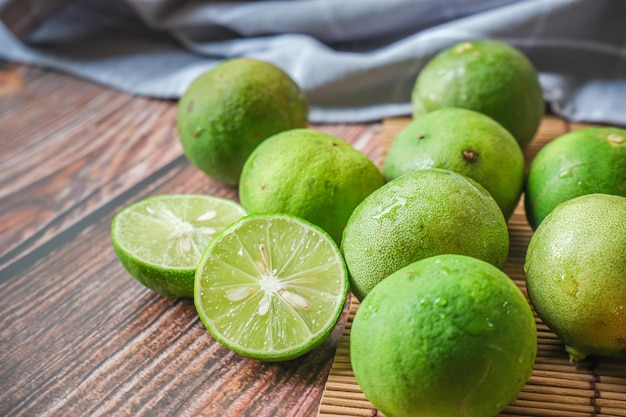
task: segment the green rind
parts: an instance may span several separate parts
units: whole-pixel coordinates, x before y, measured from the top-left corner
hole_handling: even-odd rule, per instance
[[[151,265],[130,256],[113,239],[113,245],[114,251],[125,270],[136,280],[146,287],[166,297],[175,298],[189,298],[193,297],[193,289],[195,272],[195,268],[189,269],[168,270]]]
[[[600,127],[583,129],[567,133],[546,144],[533,159],[530,166],[526,185],[524,205],[527,219],[532,228],[536,229],[543,220],[556,206],[569,199],[587,194],[598,193],[626,196],[626,130],[614,127]],[[621,143],[610,142],[607,138],[611,135],[617,135],[625,140]]]
[[[376,165],[364,154],[346,142],[327,133],[311,129],[293,129],[270,137],[254,150],[244,165],[239,186],[239,193],[241,204],[249,213],[262,212],[278,212],[287,213],[304,219],[322,228],[339,244],[346,224],[355,207],[366,197],[383,185],[384,181],[381,173]]]
[[[510,131],[523,149],[533,139],[543,116],[545,107],[537,71],[527,57],[511,45],[495,40],[477,40],[462,42],[442,51],[429,61],[418,75],[412,94],[412,100],[415,118],[427,112],[446,107],[459,107],[478,111],[491,117]]]
[[[295,359],[312,351],[324,342],[331,334],[342,313],[349,289],[348,272],[339,249],[330,235],[320,227],[304,219],[289,214],[265,212],[250,214],[238,220],[215,237],[207,247],[196,271],[194,287],[194,303],[199,317],[207,330],[216,341],[236,353],[249,358],[265,362],[281,362]],[[275,352],[261,352],[243,348],[234,344],[215,330],[211,320],[207,316],[201,303],[201,293],[203,289],[200,275],[202,270],[202,266],[208,259],[215,246],[219,245],[221,239],[244,223],[252,219],[265,218],[282,217],[297,221],[324,236],[341,262],[345,284],[341,294],[342,302],[337,304],[336,308],[329,316],[328,326],[313,338],[287,350]]]
[[[350,337],[350,356],[355,377],[366,397],[388,417],[476,417],[495,416],[515,399],[532,373],[537,351],[537,333],[533,313],[524,295],[505,273],[486,262],[460,255],[439,255],[413,263],[389,276],[363,300],[353,320]]]
[[[185,154],[191,163],[210,177],[227,185],[237,185],[244,162],[255,147],[265,139],[278,132],[294,128],[306,127],[308,122],[308,104],[306,96],[300,88],[283,70],[268,62],[247,58],[234,58],[221,63],[199,76],[188,88],[179,101],[177,123],[180,140]]]
[[[506,221],[501,210],[493,198],[480,184],[469,178],[451,171],[435,168],[430,168],[405,174],[387,183],[367,197],[354,211],[344,231],[341,247],[348,269],[352,291],[359,300],[363,300],[371,289],[393,272],[417,260],[444,253],[451,253],[472,256],[489,262],[502,269],[508,257],[509,247],[509,236]]]
[[[484,114],[462,108],[443,108],[423,115],[410,123],[393,141],[385,159],[383,167],[383,177],[388,181],[415,170],[430,168],[448,169],[471,178],[483,186],[494,198],[502,210],[505,218],[509,219],[517,205],[521,196],[525,178],[525,161],[521,148],[513,136],[497,122]],[[464,152],[471,152],[474,157],[470,159]]]
[[[539,317],[564,343],[572,361],[579,361],[590,355],[619,358],[626,357],[626,252],[626,197],[604,194],[588,194],[567,200],[556,207],[537,228],[530,240],[525,258],[524,269],[529,297]]]

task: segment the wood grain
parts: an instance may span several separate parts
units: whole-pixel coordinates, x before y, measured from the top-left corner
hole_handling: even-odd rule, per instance
[[[110,243],[109,230],[112,217],[125,206],[144,197],[161,193],[204,193],[237,200],[237,190],[212,181],[188,164],[178,143],[175,126],[175,103],[134,97],[48,71],[13,64],[6,69],[22,79],[24,87],[0,98],[0,133],[4,149],[0,155],[0,325],[0,416],[315,416],[333,357],[347,318],[347,309],[330,338],[320,348],[294,361],[272,364],[245,359],[227,350],[213,340],[198,320],[192,300],[169,300],[147,290],[131,278],[117,261]],[[361,125],[317,125],[313,127],[338,136],[377,160],[382,137],[380,124]]]
[[[572,365],[562,343],[535,314],[538,332],[538,353],[532,375],[515,402],[502,411],[499,417],[523,416],[528,417],[613,417],[626,416],[626,361],[620,360],[590,358],[576,365]],[[318,411],[318,417],[385,417],[366,398],[360,389],[352,371],[349,354],[349,339],[352,319],[358,308],[358,300],[352,299],[349,316],[333,362]],[[508,223],[511,243],[509,257],[504,270],[527,297],[523,267],[526,249],[533,231],[525,219],[523,200],[521,200]],[[539,149],[551,140],[569,131],[591,126],[587,124],[569,123],[549,115],[543,121],[536,136],[525,151],[527,166]],[[388,146],[398,134],[410,122],[405,118],[387,119],[382,127],[384,136],[382,146]]]
[[[25,67],[17,67],[15,72],[25,79],[26,86],[22,93],[15,96],[0,98],[0,130],[3,140],[3,151],[0,158],[0,261],[1,269],[45,243],[83,218],[95,212],[127,190],[143,186],[141,182],[151,182],[153,176],[164,175],[176,166],[187,163],[178,140],[175,121],[176,113],[175,103],[137,98],[65,76]],[[329,125],[316,127],[361,146],[375,158],[377,149],[368,139],[377,133],[376,125]],[[195,183],[207,184],[208,179],[196,175]],[[219,189],[219,183],[208,185],[213,190]]]
[[[48,73],[40,79],[38,70],[26,71],[26,91],[21,95],[0,101],[0,130],[7,139],[0,164],[0,267],[7,265],[52,238],[127,189],[131,188],[181,157],[173,123],[175,111],[171,103],[139,99],[55,74]]]

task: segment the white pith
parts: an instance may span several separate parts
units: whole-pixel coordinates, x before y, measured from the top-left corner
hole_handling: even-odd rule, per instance
[[[117,244],[134,259],[161,268],[187,270],[194,267],[211,239],[227,225],[245,214],[238,206],[215,198],[203,196],[183,196],[169,195],[167,196],[150,198],[133,206],[117,219],[115,234]]]
[[[262,316],[268,313],[274,297],[279,297],[290,306],[295,309],[305,310],[311,308],[311,303],[303,296],[287,289],[288,284],[275,275],[275,271],[272,269],[271,262],[264,245],[259,245],[260,256],[259,260],[255,262],[260,278],[258,282],[259,290],[263,292],[263,295],[257,306],[257,314]],[[229,301],[236,302],[243,301],[254,292],[247,285],[231,289],[226,292],[225,296]]]

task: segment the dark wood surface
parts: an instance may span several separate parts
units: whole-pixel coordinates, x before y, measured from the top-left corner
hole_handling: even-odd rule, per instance
[[[5,63],[0,65],[0,411],[0,416],[315,416],[346,317],[346,313],[329,339],[312,353],[291,362],[268,364],[242,358],[217,344],[199,321],[191,299],[166,299],[144,288],[124,271],[111,249],[109,230],[113,215],[130,203],[158,193],[205,193],[237,200],[237,189],[217,184],[192,167],[183,155],[176,132],[176,103],[135,97],[65,75],[26,66]],[[312,126],[348,141],[380,165],[381,124],[321,125]]]

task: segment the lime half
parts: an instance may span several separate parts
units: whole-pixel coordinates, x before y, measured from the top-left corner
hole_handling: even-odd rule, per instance
[[[223,345],[241,355],[265,361],[280,361],[296,358],[314,349],[329,336],[341,314],[349,286],[345,264],[336,243],[320,228],[300,218],[282,214],[253,214],[243,218],[227,228],[210,243],[200,262],[196,273],[194,301],[200,318],[213,337]]]
[[[192,297],[194,277],[197,264],[212,238],[232,223],[245,215],[244,209],[233,201],[212,196],[191,194],[174,194],[149,197],[125,208],[116,215],[112,221],[111,236],[115,252],[125,269],[136,279],[148,288],[169,297]]]

